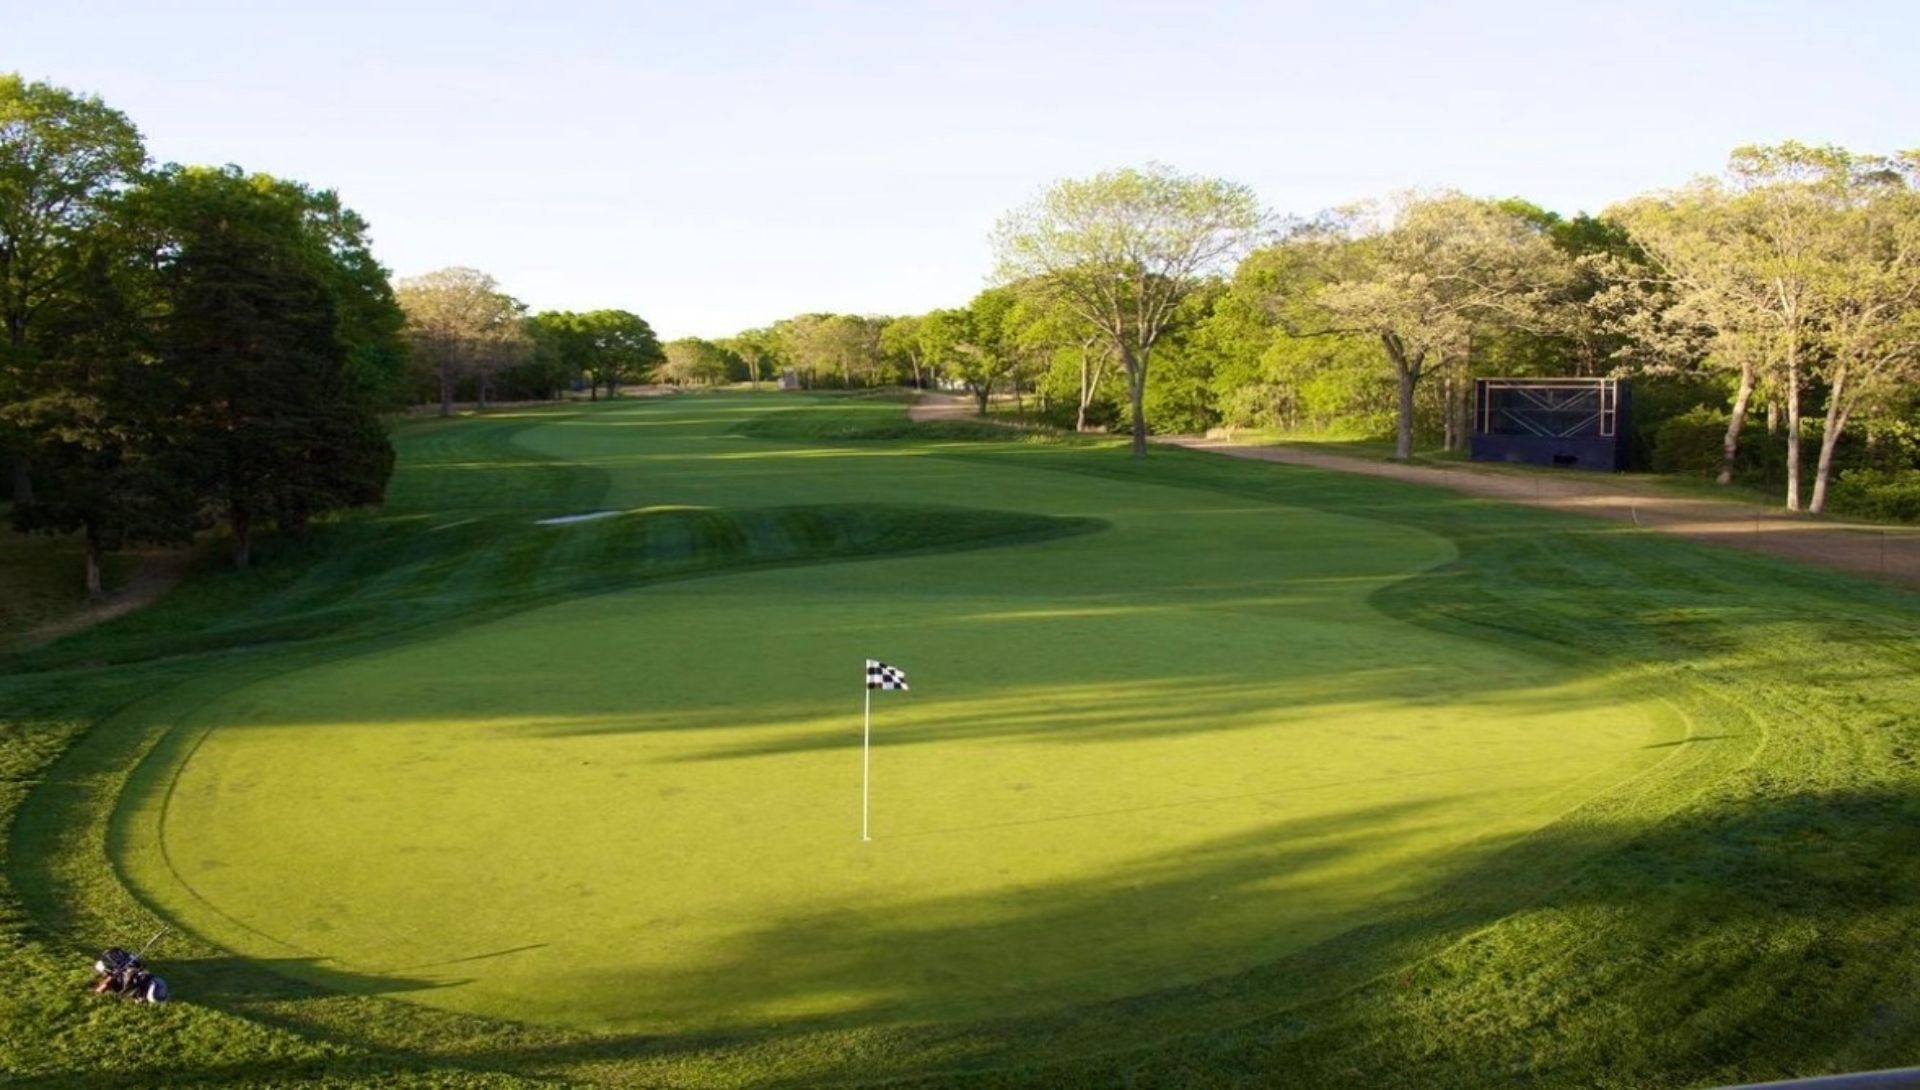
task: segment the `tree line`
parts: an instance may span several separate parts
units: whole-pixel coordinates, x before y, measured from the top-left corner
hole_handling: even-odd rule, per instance
[[[644,318],[623,309],[533,312],[484,272],[458,266],[393,283],[371,253],[367,224],[329,191],[240,169],[151,164],[133,122],[96,98],[8,74],[0,80],[0,442],[16,528],[84,538],[89,592],[99,593],[101,554],[130,544],[178,542],[223,521],[242,567],[261,526],[303,537],[322,514],[380,502],[394,461],[380,414],[416,402],[452,413],[456,402],[618,396],[623,383],[759,384],[788,373],[802,387],[941,386],[1076,431],[1125,428],[1142,456],[1150,433],[1227,427],[1391,437],[1402,459],[1428,441],[1461,450],[1470,434],[1472,380],[1484,376],[1633,375],[1636,454],[1642,466],[1780,487],[1788,509],[1822,511],[1834,497],[1866,513],[1920,516],[1920,151],[1878,156],[1794,143],[1735,150],[1724,172],[1568,219],[1521,199],[1483,199],[1451,191],[1405,193],[1285,221],[1271,216],[1247,187],[1153,165],[1057,182],[995,226],[992,284],[963,304],[902,317],[808,312],[724,338],[660,341]]]
[[[1471,433],[1472,380],[1486,376],[1634,376],[1636,458],[1644,467],[1780,486],[1788,509],[1823,511],[1843,469],[1857,509],[1920,518],[1920,153],[1878,156],[1792,143],[1735,150],[1724,173],[1568,219],[1522,199],[1482,199],[1451,191],[1404,193],[1283,222],[1267,215],[1247,188],[1156,166],[1061,182],[1004,218],[994,231],[995,283],[962,306],[902,317],[806,315],[700,345],[704,370],[686,369],[683,381],[719,381],[792,368],[805,386],[936,385],[969,390],[984,415],[996,392],[1055,425],[1083,430],[1125,426],[1143,455],[1149,431],[1198,431],[1219,426],[1393,437],[1397,457],[1411,458],[1422,438],[1463,450]],[[1766,433],[1755,439],[1746,419],[1764,411]]]
[[[380,503],[395,460],[381,415],[412,402],[435,400],[449,413],[456,399],[551,398],[576,387],[611,396],[667,358],[647,322],[623,310],[534,313],[475,269],[451,268],[394,284],[371,252],[367,224],[332,192],[234,167],[155,165],[135,124],[100,98],[0,73],[0,462],[6,466],[9,518],[18,531],[79,535],[84,542],[87,592],[100,596],[103,553],[129,546],[183,544],[216,522],[226,525],[235,566],[248,566],[257,532],[266,526],[300,539],[328,512]]]
[[[101,553],[132,543],[180,543],[217,518],[229,527],[235,564],[246,566],[257,528],[269,524],[301,537],[325,511],[379,502],[394,459],[376,410],[390,396],[405,360],[402,319],[383,270],[370,254],[366,224],[330,192],[230,167],[152,166],[134,124],[96,98],[0,75],[0,316],[7,333],[0,365],[0,446],[10,466],[12,522],[21,530],[80,534],[85,542],[87,589],[99,594]]]

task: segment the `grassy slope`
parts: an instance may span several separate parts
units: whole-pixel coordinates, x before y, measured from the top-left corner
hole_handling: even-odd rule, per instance
[[[604,1040],[500,1025],[267,980],[244,964],[207,966],[208,993],[161,1013],[88,1003],[74,994],[76,956],[99,935],[128,933],[142,915],[99,865],[110,800],[146,738],[135,721],[90,734],[42,787],[11,840],[0,920],[8,937],[0,1067],[43,1085],[151,1083],[154,1071],[186,1072],[202,1083],[282,1083],[302,1078],[493,1082],[492,1072],[560,1071],[615,1079],[639,1073],[740,1081],[783,1071],[798,1085],[847,1068],[908,1075],[932,1059],[982,1071],[973,1081],[1022,1086],[1093,1080],[1178,1085],[1365,1082],[1392,1085],[1680,1085],[1900,1062],[1920,1047],[1914,1001],[1915,809],[1915,606],[1909,596],[1767,562],[1536,512],[1441,500],[1420,489],[1165,452],[1136,467],[1105,449],[1007,444],[945,451],[1078,474],[1117,475],[1403,521],[1455,541],[1457,561],[1377,594],[1375,603],[1421,625],[1479,633],[1642,670],[1694,716],[1693,738],[1625,803],[1596,806],[1494,856],[1387,921],[1242,976],[1053,1019],[850,1038],[829,1033],[794,1040],[758,1067],[751,1048],[718,1068],[705,1059],[720,1042]],[[83,637],[16,666],[36,668],[0,681],[0,813],[12,815],[54,757],[117,707],[183,678],[182,701],[273,671],[277,656],[325,657],[337,635],[452,617],[480,596],[430,558],[393,552],[414,538],[359,523],[335,530],[334,547],[300,579],[295,563],[176,594],[163,615]],[[80,664],[182,643],[215,649],[276,633],[300,647],[93,670]],[[440,438],[443,470],[424,472],[439,500],[459,501],[457,464],[513,450],[461,449],[507,421]],[[569,493],[554,513],[598,501],[575,467],[528,465],[543,494]],[[385,599],[340,604],[342,587],[391,586]],[[1079,1055],[1071,1068],[1047,1068],[1049,1057]],[[250,618],[219,627],[244,602]],[[417,435],[410,455],[437,442]]]
[[[63,619],[86,609],[82,545],[78,538],[20,534],[11,528],[7,506],[0,503],[0,653],[16,643],[18,638],[36,627]],[[109,588],[119,585],[133,565],[125,556],[111,555],[105,561],[104,581]]]

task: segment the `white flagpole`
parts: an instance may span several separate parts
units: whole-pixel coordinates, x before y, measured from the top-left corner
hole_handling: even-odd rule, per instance
[[[863,733],[862,820],[862,842],[870,841],[869,824],[870,743],[871,733],[871,688],[865,688],[865,709]]]

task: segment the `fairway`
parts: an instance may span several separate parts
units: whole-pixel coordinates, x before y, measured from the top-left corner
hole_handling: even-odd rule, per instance
[[[455,1011],[581,1029],[645,1033],[952,1021],[1044,1013],[1229,976],[1370,924],[1678,752],[1688,723],[1643,685],[1530,648],[1413,625],[1378,607],[1376,594],[1456,556],[1450,542],[1410,526],[1197,488],[1053,471],[1017,446],[811,444],[746,438],[734,426],[789,402],[722,396],[626,402],[534,423],[514,438],[530,462],[590,467],[601,493],[543,497],[516,521],[611,509],[617,517],[535,529],[555,544],[668,512],[931,506],[958,525],[981,511],[1102,520],[1095,531],[988,547],[765,568],[577,597],[315,663],[180,704],[176,729],[137,774],[116,819],[115,861],[134,891],[197,934],[294,977]],[[859,842],[861,664],[874,656],[906,669],[914,691],[875,694],[874,842]],[[460,478],[508,469],[476,462],[415,476],[405,486],[454,501]]]

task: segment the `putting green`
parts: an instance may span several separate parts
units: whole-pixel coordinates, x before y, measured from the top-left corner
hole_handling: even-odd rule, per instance
[[[575,599],[249,684],[181,714],[178,753],[122,813],[119,861],[132,886],[193,930],[294,976],[488,1016],[608,1030],[655,1032],[1017,1015],[1150,991],[1253,967],[1365,923],[1656,762],[1686,727],[1659,702],[1513,647],[1417,629],[1369,606],[1371,592],[1451,557],[1444,540],[1399,526],[1214,493],[1028,468],[1017,450],[957,459],[923,447],[811,447],[744,439],[727,430],[764,400],[691,398],[617,405],[522,432],[520,443],[545,459],[586,463],[606,474],[601,508],[915,503],[1105,519],[1103,532],[1010,547],[753,571]],[[873,656],[905,668],[914,691],[874,696],[873,842],[859,842],[861,663]]]

